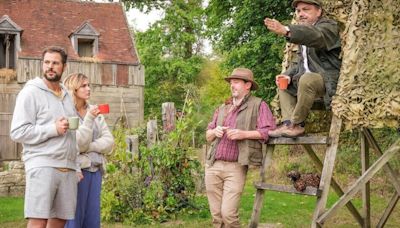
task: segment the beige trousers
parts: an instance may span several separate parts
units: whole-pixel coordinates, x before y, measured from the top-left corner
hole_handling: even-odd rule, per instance
[[[216,228],[233,228],[240,227],[239,215],[238,211],[239,207],[240,199],[245,183],[247,171],[247,166],[240,165],[239,163],[235,162],[216,161],[210,168],[206,164],[205,173],[205,180],[206,190],[212,218],[213,226]]]
[[[320,74],[309,72],[311,73],[306,73],[301,76],[299,81],[297,94],[297,98],[288,93],[286,90],[279,90],[279,96],[281,111],[283,119],[281,120],[290,120],[292,123],[297,124],[302,122],[306,119],[309,112],[310,111],[315,99],[319,98],[324,96],[325,92],[325,88],[323,79]]]

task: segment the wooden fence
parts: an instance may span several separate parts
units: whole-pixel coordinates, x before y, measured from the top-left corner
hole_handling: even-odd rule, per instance
[[[21,146],[11,140],[9,135],[11,122],[12,118],[12,113],[14,109],[15,104],[16,94],[14,93],[0,93],[0,102],[1,100],[0,107],[0,161],[11,160],[16,160],[20,158],[21,152]],[[10,87],[14,87],[11,84]]]
[[[16,143],[11,140],[9,135],[11,119],[12,119],[12,113],[0,113],[0,144],[0,161],[18,160],[21,156],[21,151],[22,149],[20,145]]]

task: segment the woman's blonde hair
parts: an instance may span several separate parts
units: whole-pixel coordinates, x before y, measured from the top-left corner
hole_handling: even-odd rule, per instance
[[[72,73],[64,79],[63,83],[69,91],[73,97],[74,103],[76,108],[77,103],[76,100],[76,94],[77,90],[81,87],[85,80],[89,80],[89,78],[85,75],[81,73]],[[86,100],[85,102],[87,104],[88,104]]]

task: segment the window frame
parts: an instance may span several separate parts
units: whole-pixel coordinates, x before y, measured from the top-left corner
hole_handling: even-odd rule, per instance
[[[9,35],[13,35],[14,37],[13,46],[14,46],[13,50],[7,50],[10,51],[4,50],[5,61],[4,66],[5,67],[0,67],[1,68],[11,69],[15,70],[17,67],[18,52],[21,51],[20,42],[23,29],[14,22],[11,19],[8,15],[3,15],[0,19],[0,34],[5,35],[3,36]],[[8,62],[7,59],[11,56],[10,52],[13,52],[14,55],[13,62],[14,63],[12,69],[10,66],[10,59]]]
[[[92,42],[92,57],[94,57],[98,54],[99,50],[99,37],[100,35],[89,22],[86,21],[73,32],[70,36],[71,42],[74,50],[79,57],[88,57],[86,56],[80,56],[79,53],[79,40],[91,40]]]

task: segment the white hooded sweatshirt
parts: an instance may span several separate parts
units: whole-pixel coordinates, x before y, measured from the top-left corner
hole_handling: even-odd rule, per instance
[[[72,116],[76,116],[76,113],[72,98],[68,93],[65,87],[61,85],[63,93],[61,98],[56,96],[46,85],[42,79],[38,77],[27,82],[23,89],[18,93],[11,126],[10,135],[12,140],[23,144],[23,150],[22,159],[24,162],[26,171],[33,168],[40,167],[48,167],[77,169],[77,165],[76,160],[78,152],[78,148],[76,140],[76,132],[73,130],[68,130],[66,134],[62,135],[58,135],[56,127],[56,120],[61,117],[67,118]]]

